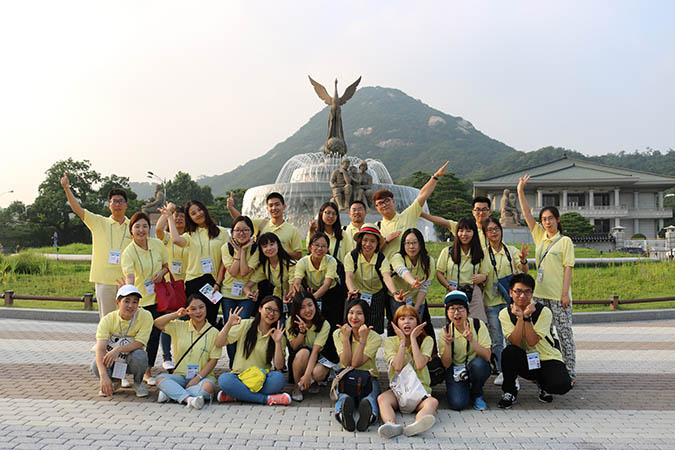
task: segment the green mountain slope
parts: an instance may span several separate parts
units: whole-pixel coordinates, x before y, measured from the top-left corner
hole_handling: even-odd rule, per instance
[[[515,153],[514,149],[477,131],[471,123],[459,117],[454,117],[432,108],[396,89],[377,87],[365,87],[358,90],[350,101],[342,107],[343,126],[349,154],[363,158],[372,158],[382,160],[395,181],[418,170],[431,172],[446,160],[451,160],[451,170],[463,179],[496,159],[502,160]],[[230,189],[272,183],[283,165],[292,155],[319,151],[324,142],[327,128],[328,111],[326,107],[286,140],[278,144],[264,155],[252,160],[232,171],[221,175],[201,178],[197,181],[203,185],[211,185],[214,195],[223,195]]]

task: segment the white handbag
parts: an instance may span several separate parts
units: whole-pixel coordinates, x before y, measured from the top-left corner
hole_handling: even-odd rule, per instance
[[[404,366],[402,370],[394,375],[390,382],[390,387],[397,399],[401,413],[411,413],[415,411],[420,402],[430,395],[427,392],[412,366],[409,363]]]

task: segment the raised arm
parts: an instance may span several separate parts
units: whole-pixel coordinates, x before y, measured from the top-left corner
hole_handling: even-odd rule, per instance
[[[230,192],[230,195],[227,200],[226,203],[228,211],[232,218],[235,219],[241,215],[241,212],[235,208],[234,203],[234,201],[233,192]]]
[[[169,210],[167,206],[160,208],[161,215],[166,218],[168,222],[171,240],[172,242],[180,247],[185,247],[187,244],[187,240],[180,235],[176,227],[174,218],[172,214]]]
[[[453,221],[442,217],[432,215],[422,212],[421,217],[437,225],[442,226],[449,229],[449,230],[453,231]]]
[[[532,215],[530,206],[528,204],[524,190],[527,183],[531,177],[527,174],[519,178],[519,182],[517,188],[518,196],[521,209],[524,218],[531,232],[533,230],[537,223]]]
[[[168,218],[163,215],[160,215],[155,226],[155,234],[157,238],[163,241],[165,235],[165,231],[168,223]],[[175,210],[175,205],[172,203],[166,203],[166,207],[172,215]]]
[[[448,160],[444,165],[434,173],[427,183],[423,186],[419,193],[417,197],[417,201],[422,207],[433,192],[436,186],[438,179],[446,173],[445,170],[449,164]]]
[[[69,180],[65,172],[61,178],[60,182],[64,190],[69,204],[74,213],[84,221],[85,211],[81,206],[78,201],[75,197],[70,187]]]

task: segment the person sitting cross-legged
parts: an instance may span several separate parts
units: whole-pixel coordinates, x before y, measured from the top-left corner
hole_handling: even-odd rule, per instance
[[[550,332],[551,327],[552,313],[550,309],[538,303],[532,302],[532,297],[536,281],[528,274],[517,274],[510,281],[510,294],[514,302],[510,307],[501,311],[499,317],[504,335],[509,343],[502,353],[502,368],[504,379],[502,386],[503,397],[498,404],[499,408],[509,409],[515,404],[517,395],[516,380],[518,376],[535,381],[539,388],[539,400],[546,403],[552,402],[553,398],[551,394],[563,395],[572,388],[571,380],[560,351]]]

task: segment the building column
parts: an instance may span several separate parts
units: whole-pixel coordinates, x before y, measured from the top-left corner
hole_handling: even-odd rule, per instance
[[[659,209],[663,209],[664,207],[664,196],[665,192],[663,191],[659,191],[658,194],[658,207]]]
[[[592,210],[593,208],[594,210],[594,189],[593,191],[592,189],[588,191],[589,199],[588,204],[588,208]]]
[[[634,208],[637,209],[638,209],[639,201],[639,193],[638,191],[634,191],[633,195],[634,197]]]
[[[620,208],[620,190],[619,188],[615,188],[614,191],[614,205],[617,209]]]
[[[662,229],[664,228],[664,219],[660,218],[662,219],[658,219],[658,230],[657,228],[656,232],[658,238],[658,232]]]
[[[636,234],[640,232],[639,229],[639,219],[635,218],[637,219],[633,219],[633,225],[634,231],[633,229],[633,234]]]
[[[620,218],[616,217],[618,218],[615,218],[615,227],[619,227],[621,226],[620,222]]]
[[[565,209],[566,210],[568,206],[568,199],[567,201],[568,195],[568,190],[566,189],[565,188],[562,192],[562,200],[561,209]]]
[[[543,195],[542,191],[538,189],[537,192],[537,200],[536,205],[537,203],[537,208],[542,208],[543,202]]]
[[[594,226],[595,224],[595,220],[594,218],[590,218],[588,219],[590,224]]]

